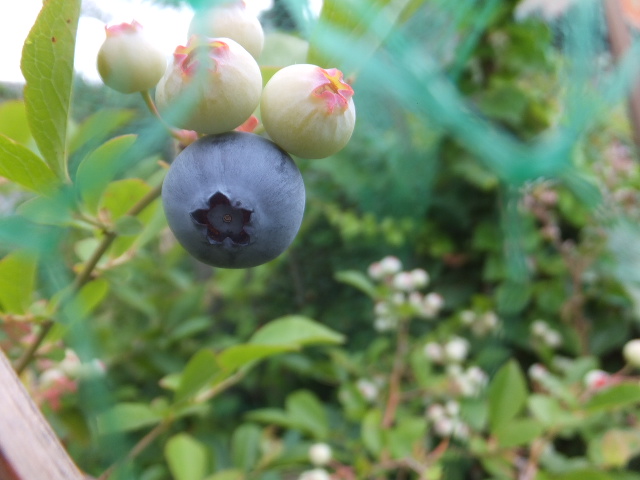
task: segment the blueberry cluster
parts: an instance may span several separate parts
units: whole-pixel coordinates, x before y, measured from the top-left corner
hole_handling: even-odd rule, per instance
[[[195,16],[189,30],[190,38],[187,44],[176,48],[172,62],[167,67],[163,54],[143,38],[141,26],[135,22],[107,28],[107,37],[98,55],[99,71],[105,84],[123,93],[146,92],[156,85],[155,102],[160,113],[167,116],[176,127],[196,133],[190,136],[198,139],[186,147],[175,159],[164,181],[162,199],[169,226],[182,246],[197,259],[210,265],[228,268],[245,268],[260,265],[277,257],[291,244],[301,225],[305,202],[305,190],[301,174],[290,155],[308,159],[327,157],[339,151],[348,143],[355,125],[355,108],[352,97],[354,92],[339,70],[307,64],[290,65],[281,69],[263,86],[261,70],[256,60],[261,53],[264,43],[264,34],[258,19],[248,13],[243,2],[236,1],[216,6]],[[255,127],[253,113],[259,108],[268,139],[248,131]]]

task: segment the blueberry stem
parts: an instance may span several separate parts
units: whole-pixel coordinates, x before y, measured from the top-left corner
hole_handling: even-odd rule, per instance
[[[150,94],[150,90],[146,90],[141,92],[140,93],[146,105],[149,110],[160,122],[172,137],[184,145],[192,143],[193,139],[183,133],[183,131],[177,129],[168,124],[162,117],[159,112]]]
[[[109,230],[104,230],[104,237],[83,268],[74,280],[70,295],[76,295],[80,289],[91,280],[93,272],[103,255],[104,255],[118,235],[114,232]],[[47,319],[41,326],[39,333],[34,341],[17,361],[15,367],[16,372],[19,376],[33,359],[37,351],[52,328],[55,324],[54,319]],[[125,215],[130,216],[136,216],[161,195],[161,184],[151,190],[127,211]]]

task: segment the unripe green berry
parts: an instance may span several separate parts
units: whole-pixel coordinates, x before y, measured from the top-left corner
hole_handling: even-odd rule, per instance
[[[258,18],[248,12],[243,1],[235,1],[217,5],[202,13],[197,11],[189,27],[189,36],[198,35],[214,38],[224,37],[232,39],[241,45],[256,59],[260,56],[264,45],[264,33]]]
[[[289,153],[304,158],[324,158],[341,150],[348,142],[354,130],[356,114],[352,97],[354,92],[350,85],[344,81],[342,72],[336,69],[323,69],[317,66],[308,64],[299,64],[286,67],[278,71],[269,81],[264,89],[261,102],[261,114],[265,129],[273,141]]]
[[[260,69],[254,58],[238,43],[228,38],[209,38],[193,36],[186,46],[179,46],[174,52],[174,61],[158,84],[156,91],[156,104],[161,111],[182,100],[189,109],[176,123],[178,127],[206,134],[216,134],[232,130],[245,122],[258,106],[262,89],[262,79]]]
[[[626,343],[623,348],[623,355],[626,361],[630,366],[638,368],[640,367],[640,339],[634,339]]]
[[[145,91],[154,87],[164,74],[166,67],[166,56],[142,35],[142,26],[134,20],[131,24],[127,23],[106,27],[106,38],[98,53],[97,64],[99,73],[104,83],[111,88],[122,93],[132,93]]]

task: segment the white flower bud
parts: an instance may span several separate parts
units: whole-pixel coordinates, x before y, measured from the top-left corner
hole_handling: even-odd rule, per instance
[[[55,367],[46,370],[40,375],[39,380],[40,386],[43,388],[47,388],[52,386],[60,380],[66,378],[65,373],[60,369]]]
[[[540,381],[544,379],[548,374],[547,370],[542,364],[536,363],[530,366],[528,370],[528,374],[531,379],[536,381]]]
[[[383,278],[384,277],[384,273],[382,265],[380,262],[373,262],[368,268],[368,273],[369,277],[375,280],[379,280]]]
[[[442,296],[437,293],[433,292],[426,295],[423,302],[421,314],[426,318],[433,318],[438,315],[438,314],[444,305],[444,300]]]
[[[428,285],[429,280],[429,276],[425,270],[421,269],[415,269],[409,272],[413,281],[414,287],[419,289],[424,287]]]
[[[555,349],[562,345],[562,337],[558,331],[552,330],[548,330],[543,336],[542,338],[545,344],[551,348]]]
[[[303,472],[298,478],[298,480],[330,480],[330,475],[326,470],[319,468]]]
[[[548,331],[549,331],[549,327],[547,323],[543,320],[537,320],[532,323],[530,328],[533,335],[537,337],[543,338]]]
[[[414,279],[413,281],[412,275],[408,272],[398,272],[393,278],[392,284],[395,289],[402,291],[409,292],[415,290]]]
[[[445,408],[440,404],[433,404],[428,407],[426,414],[429,419],[435,422],[442,418],[446,418],[446,413]]]
[[[434,342],[430,342],[424,345],[424,353],[427,358],[432,361],[436,363],[442,363],[444,360],[444,351],[441,345]]]
[[[449,437],[453,433],[454,427],[454,423],[450,418],[443,417],[434,422],[434,429],[439,436],[444,437]]]
[[[631,366],[636,368],[640,367],[640,339],[634,339],[629,341],[624,345],[623,350],[623,355],[626,362]]]
[[[476,319],[476,314],[474,311],[470,310],[465,310],[461,312],[460,313],[460,318],[463,324],[466,325],[471,325]]]
[[[402,264],[398,258],[394,256],[385,256],[380,262],[381,267],[384,275],[392,275],[398,273],[402,268]]]
[[[365,379],[359,379],[356,383],[356,387],[363,397],[366,400],[371,402],[377,399],[379,391],[378,386],[373,382],[369,380]]]
[[[444,345],[444,351],[446,359],[452,362],[459,363],[465,360],[468,354],[469,350],[469,343],[466,339],[459,337],[455,337],[450,340]]]
[[[459,415],[460,411],[460,406],[458,402],[454,400],[450,400],[446,402],[445,407],[446,413],[451,417],[456,417]]]
[[[316,443],[311,446],[309,450],[309,457],[312,464],[316,466],[322,466],[327,465],[331,461],[332,457],[332,449],[328,444],[324,443]]]

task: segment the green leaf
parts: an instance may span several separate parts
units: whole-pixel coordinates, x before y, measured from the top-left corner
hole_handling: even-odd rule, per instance
[[[35,255],[22,251],[15,251],[4,257],[0,262],[0,311],[21,314],[25,313],[29,306],[31,305],[35,281],[36,268],[37,260]]]
[[[406,417],[399,420],[398,424],[388,432],[388,443],[393,456],[395,459],[409,458],[421,445],[424,440],[425,435],[427,431],[427,423],[425,418]]]
[[[309,391],[301,390],[293,393],[288,396],[286,402],[286,408],[288,416],[293,423],[300,428],[309,433],[317,440],[323,440],[327,438],[329,434],[329,428],[327,416],[323,405],[315,395]]]
[[[222,372],[218,364],[216,354],[212,350],[206,349],[202,349],[192,356],[183,371],[180,380],[180,384],[176,393],[176,400],[180,401],[196,394],[206,385]]]
[[[59,182],[52,170],[34,153],[30,150],[7,137],[0,135],[0,176],[4,177],[12,181],[29,190],[39,193],[49,193],[56,187]]]
[[[536,420],[532,419],[516,419],[502,425],[493,432],[498,440],[499,445],[504,448],[509,448],[528,444],[543,433],[544,429],[543,425]]]
[[[84,201],[91,212],[95,213],[101,196],[109,184],[115,177],[122,168],[125,163],[122,159],[130,153],[137,138],[137,135],[124,135],[110,140],[103,144],[86,157],[80,164],[76,176],[76,181],[81,197]]]
[[[244,473],[241,471],[233,469],[229,469],[231,470],[226,470],[220,471],[213,475],[206,477],[206,480],[244,480],[245,478]]]
[[[22,100],[13,100],[11,101],[6,101],[0,104],[0,134],[5,136],[25,146],[32,140],[32,136],[28,124],[25,105]]]
[[[114,221],[123,216],[143,197],[151,190],[151,187],[139,179],[124,179],[109,183],[101,199],[100,208],[107,210],[110,214],[111,221]]]
[[[306,317],[293,315],[284,317],[274,320],[260,328],[251,338],[249,344],[274,345],[288,346],[295,348],[313,344],[339,344],[344,342],[344,336]]]
[[[172,475],[175,480],[202,480],[207,473],[209,453],[206,446],[189,435],[184,433],[180,433],[172,437],[168,440],[164,450],[165,457]]]
[[[137,235],[142,232],[144,226],[141,221],[141,220],[136,217],[130,216],[125,215],[117,219],[113,226],[113,231],[121,236],[132,236]]]
[[[374,456],[378,456],[384,447],[384,433],[382,429],[382,412],[378,410],[370,410],[365,416],[361,424],[361,436],[363,444]]]
[[[293,424],[286,411],[274,408],[264,408],[262,409],[252,410],[251,412],[247,413],[246,418],[250,420],[263,423],[269,425],[275,425],[292,428]]]
[[[607,389],[597,393],[586,403],[585,408],[591,413],[640,404],[640,385],[632,383],[624,383]]]
[[[83,318],[90,314],[102,301],[108,293],[110,285],[108,281],[102,278],[99,278],[84,285],[74,298],[71,306],[74,318]]]
[[[66,226],[74,223],[73,213],[75,205],[73,197],[65,190],[61,190],[52,196],[42,197],[36,197],[26,201],[17,208],[18,213],[33,222],[44,225],[59,225]]]
[[[290,346],[274,345],[263,345],[241,344],[240,345],[232,346],[221,352],[218,356],[218,361],[220,366],[230,371],[252,364],[257,361],[286,352],[296,350]]]
[[[81,4],[81,0],[50,0],[44,3],[35,23],[26,39],[22,52],[21,68],[26,81],[24,96],[30,129],[44,159],[54,173],[61,179],[67,179],[66,150],[67,130],[73,75],[75,40]]]
[[[532,394],[528,400],[528,407],[535,419],[546,427],[560,427],[582,421],[578,418],[575,418],[572,414],[563,407],[558,399],[550,396],[539,394]]]
[[[247,473],[253,469],[257,462],[259,457],[261,436],[262,436],[262,431],[260,427],[254,424],[246,423],[237,428],[233,433],[231,440],[232,456],[233,465]]]
[[[603,472],[594,468],[595,469],[583,470],[577,470],[570,472],[558,475],[550,476],[551,480],[613,480],[609,473]]]
[[[139,403],[119,403],[97,417],[97,425],[98,429],[101,434],[108,434],[118,432],[132,431],[158,424],[162,419],[159,415],[152,410],[147,404]]]
[[[127,110],[101,109],[84,120],[72,137],[69,143],[69,151],[71,154],[81,149],[96,147],[110,136],[110,134],[131,120],[135,115],[135,111]]]
[[[525,378],[517,362],[511,360],[504,365],[496,374],[492,380],[488,390],[489,400],[489,423],[491,432],[494,433],[512,420],[522,409],[526,403],[528,391]]]
[[[371,298],[376,298],[376,290],[374,284],[370,281],[366,275],[358,271],[351,270],[349,271],[343,271],[335,274],[335,279],[340,282],[356,288],[364,293]]]

